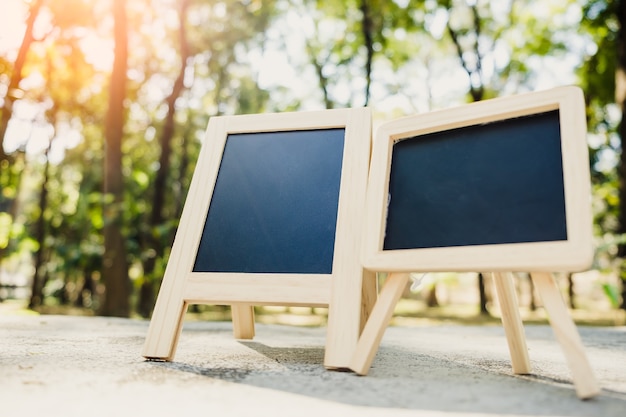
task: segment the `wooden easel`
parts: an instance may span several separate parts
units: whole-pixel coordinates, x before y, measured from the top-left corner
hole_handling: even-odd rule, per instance
[[[367,218],[362,260],[367,270],[390,273],[358,343],[351,369],[360,374],[367,373],[396,304],[407,284],[410,272],[491,271],[495,281],[514,372],[524,374],[531,372],[526,342],[510,271],[533,271],[531,277],[548,313],[552,327],[567,359],[578,396],[586,399],[597,394],[599,389],[583,349],[579,335],[549,271],[579,271],[588,269],[592,262],[592,222],[584,98],[578,87],[561,87],[555,89],[490,100],[391,121],[379,126],[374,141],[367,196]]]
[[[173,361],[183,325],[183,320],[189,304],[231,305],[234,336],[239,339],[252,339],[255,335],[253,305],[266,305],[325,307],[329,308],[324,365],[328,368],[348,368],[361,330],[375,299],[377,290],[372,272],[364,271],[360,262],[361,216],[365,195],[371,143],[371,115],[367,108],[303,112],[213,117],[210,121],[157,300],[142,353],[148,359]],[[324,143],[332,143],[330,150],[316,151],[327,161],[333,157],[339,161],[339,194],[336,206],[336,226],[333,243],[321,249],[333,254],[328,271],[305,271],[293,268],[286,272],[251,271],[241,266],[241,259],[255,254],[248,249],[240,256],[233,256],[228,270],[195,268],[198,259],[205,260],[208,256],[199,249],[204,238],[218,246],[225,246],[223,235],[202,232],[209,209],[217,206],[218,173],[224,174],[224,166],[235,167],[237,174],[244,155],[257,133],[271,142],[263,142],[265,151],[274,143],[293,143],[306,134],[306,140],[300,141],[297,150],[314,140],[321,140],[319,135],[329,135]],[[265,220],[258,228],[265,232],[269,224],[265,217],[258,215],[259,198],[245,200],[243,204],[229,196],[230,206],[248,213],[251,206],[255,207],[255,216]],[[239,152],[226,161],[226,143],[229,136],[248,135],[240,142]],[[285,188],[270,175],[277,171],[272,168],[252,173],[262,179],[268,174],[268,182],[286,194]],[[290,229],[300,231],[303,235],[328,233],[306,223]],[[225,214],[214,223],[230,225],[242,219]],[[281,158],[294,155],[279,146],[273,153],[266,153],[265,157],[277,155]],[[317,183],[305,187],[298,183],[298,187],[291,186],[288,190],[327,189]],[[241,192],[232,194],[249,196],[250,186],[247,193]],[[284,255],[271,255],[280,262]],[[251,162],[259,159],[253,151]],[[317,161],[306,153],[307,161]],[[300,158],[298,168],[307,162]],[[294,170],[283,177],[295,175]],[[299,212],[297,218],[307,218]],[[217,262],[227,258],[220,255]],[[225,237],[240,235],[231,233]],[[263,255],[256,258],[268,259]]]
[[[577,395],[580,399],[587,399],[599,394],[600,389],[584,350],[579,334],[571,317],[568,312],[551,273],[533,272],[531,276],[534,284],[543,301],[552,328],[568,363]],[[395,307],[409,281],[409,273],[390,273],[359,340],[350,369],[363,376],[368,373],[384,332],[390,321]],[[501,311],[503,325],[506,335],[514,374],[530,374],[531,370],[525,336],[512,277],[510,273],[495,272],[493,276]]]

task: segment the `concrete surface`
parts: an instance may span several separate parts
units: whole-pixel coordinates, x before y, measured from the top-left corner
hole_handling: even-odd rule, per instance
[[[498,326],[395,327],[388,329],[369,375],[361,378],[350,372],[326,371],[322,365],[325,329],[257,324],[257,337],[252,341],[233,340],[230,322],[191,322],[185,324],[175,362],[148,362],[139,357],[149,322],[136,320],[94,317],[44,316],[0,316],[0,416],[177,416],[186,414],[213,416],[428,416],[582,416],[605,417],[626,416],[626,328],[580,328],[581,336],[604,392],[593,400],[581,401],[576,397],[564,359],[549,326],[525,326],[535,376],[512,376],[504,331]]]

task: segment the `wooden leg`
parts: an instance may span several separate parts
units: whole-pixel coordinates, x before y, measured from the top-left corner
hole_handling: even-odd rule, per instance
[[[233,304],[231,307],[231,311],[233,327],[234,337],[237,339],[253,339],[255,334],[254,321],[254,306],[238,304]]]
[[[175,354],[180,334],[182,330],[184,317],[189,305],[181,299],[166,299],[166,293],[162,292],[164,295],[159,294],[157,300],[144,345],[142,356],[149,359],[172,361]]]
[[[531,273],[532,280],[541,297],[557,340],[561,346],[569,366],[578,398],[585,399],[590,398],[600,393],[600,389],[592,370],[584,349],[580,336],[573,321],[566,308],[562,297],[551,273]]]
[[[387,278],[376,303],[362,333],[357,345],[350,367],[356,373],[362,375],[366,375],[370,368],[381,341],[383,334],[391,319],[395,307],[406,287],[409,280],[409,273],[391,273]]]
[[[333,280],[330,290],[330,300],[328,306],[328,322],[326,328],[326,341],[324,357],[324,367],[328,369],[341,370],[348,369],[354,353],[359,337],[362,306],[362,297],[365,272],[358,262],[346,262],[345,269],[333,271],[343,278]]]
[[[371,314],[378,295],[378,290],[377,273],[370,271],[363,271],[363,278],[362,297],[361,306],[361,319],[359,331],[359,335],[362,333],[366,323]]]
[[[506,335],[511,357],[513,372],[516,374],[529,374],[531,370],[523,324],[520,316],[517,296],[515,291],[513,279],[511,273],[493,273],[493,277],[496,289],[501,312],[503,326]]]

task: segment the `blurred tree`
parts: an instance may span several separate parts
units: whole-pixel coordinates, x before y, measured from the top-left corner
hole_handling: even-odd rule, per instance
[[[85,116],[85,106],[78,93],[84,91],[85,86],[93,83],[93,70],[85,61],[77,37],[84,27],[92,21],[83,0],[49,0],[45,2],[37,2],[39,9],[36,26],[39,33],[36,43],[32,42],[26,59],[18,67],[22,76],[19,83],[21,94],[17,94],[11,106],[11,115],[15,124],[12,129],[5,130],[5,138],[11,132],[12,146],[17,148],[9,157],[12,161],[2,172],[2,176],[12,172],[15,179],[13,185],[2,179],[3,194],[12,196],[9,237],[1,239],[0,251],[12,248],[8,253],[21,257],[27,247],[22,243],[29,242],[28,250],[33,250],[34,275],[32,283],[31,306],[37,306],[43,302],[43,290],[50,266],[54,264],[52,238],[49,234],[50,224],[62,201],[56,197],[64,187],[53,188],[48,185],[53,171],[57,171],[50,160],[52,154],[58,154],[63,145],[53,147],[53,140],[59,135],[56,131],[57,125],[67,126],[79,116]],[[39,198],[37,202],[22,198],[24,205],[17,211],[21,183],[26,184],[26,189],[20,192],[25,195],[30,194],[31,175],[41,173],[42,178],[38,192]],[[27,159],[25,151],[41,140],[48,141],[40,158],[30,150]],[[31,121],[30,134],[25,137],[19,129],[24,130],[24,115],[35,109]],[[26,33],[32,30],[33,40],[35,28],[31,27],[33,14],[31,9],[27,21]],[[71,13],[64,9],[71,2]],[[23,42],[18,57],[25,47]],[[31,8],[36,5],[33,1]]]
[[[626,155],[623,151],[623,139],[626,134],[625,114],[626,86],[626,30],[626,2],[619,0],[590,0],[583,6],[583,17],[581,28],[593,42],[594,47],[586,51],[584,64],[580,67],[579,75],[585,94],[587,105],[590,153],[596,235],[600,237],[596,259],[596,268],[609,272],[617,271],[621,279],[621,302],[619,295],[619,290],[609,283],[603,283],[604,290],[613,305],[626,309],[626,263],[623,259],[626,255],[626,170]]]
[[[144,258],[143,269],[144,276],[141,284],[137,311],[144,317],[149,317],[154,305],[154,281],[153,277],[156,261],[162,258],[169,240],[160,238],[162,228],[164,221],[164,212],[165,198],[169,190],[166,183],[170,172],[171,148],[174,135],[175,123],[176,102],[185,87],[184,82],[185,74],[190,53],[186,32],[186,15],[190,0],[181,0],[178,11],[179,41],[180,68],[170,93],[165,100],[167,111],[159,139],[160,149],[160,156],[152,193],[151,213],[149,217],[147,243],[149,248],[154,249]]]
[[[126,6],[125,0],[115,0],[112,4],[112,11],[114,18],[114,29],[115,51],[109,89],[109,104],[105,124],[105,172],[104,191],[106,198],[104,216],[104,255],[102,273],[106,290],[101,307],[100,313],[105,315],[126,317],[130,315],[130,305],[131,287],[128,274],[128,264],[125,239],[122,232],[122,225],[124,205],[124,178],[122,168],[122,141],[124,130],[127,66],[128,56],[128,36]]]
[[[11,162],[1,161],[0,252],[8,247],[23,264],[36,265],[38,281],[33,295],[82,305],[116,315],[128,315],[134,302],[142,315],[148,315],[164,269],[208,118],[213,115],[295,110],[309,106],[329,108],[370,105],[379,117],[388,117],[544,87],[540,79],[551,72],[550,64],[560,60],[574,63],[583,56],[587,58],[579,76],[587,94],[596,221],[599,236],[609,229],[611,242],[620,242],[618,176],[610,159],[621,152],[614,81],[618,62],[618,0],[591,0],[584,3],[584,21],[579,23],[581,2],[549,0],[539,5],[527,0],[495,2],[462,0],[363,0],[333,1],[303,0],[248,1],[228,0],[134,0],[124,2],[126,16],[120,20],[121,2],[76,0],[32,0],[30,15],[25,15],[25,31],[33,35],[24,55],[16,44],[15,55],[27,57],[20,66],[6,51],[0,51],[0,91],[22,93],[1,103],[12,107],[12,124],[27,126],[15,152],[9,148]],[[20,207],[7,225],[7,210],[19,200]],[[116,42],[114,72],[106,58]],[[115,7],[117,42],[113,39],[111,6]],[[47,142],[35,149],[35,138],[41,139],[41,130],[46,130]],[[108,284],[106,301],[101,300],[102,283]],[[22,192],[18,194],[17,172],[23,180]],[[29,29],[36,9],[39,23]],[[131,282],[140,297],[132,299]],[[7,247],[10,228],[14,243]],[[22,73],[17,84],[10,78]]]
[[[272,2],[266,2],[265,8],[256,3],[245,4],[239,1],[215,2],[181,0],[178,5],[178,20],[175,31],[168,37],[179,61],[178,68],[169,63],[157,63],[173,75],[174,81],[152,122],[159,139],[159,152],[154,177],[150,177],[145,197],[152,202],[148,210],[139,209],[136,214],[145,218],[140,221],[147,225],[137,238],[143,270],[139,286],[138,312],[146,318],[150,314],[154,303],[155,287],[162,277],[185,196],[174,197],[172,189],[179,193],[188,186],[189,172],[189,139],[194,130],[203,131],[208,117],[205,109],[186,108],[196,99],[215,104],[214,115],[222,112],[255,113],[263,111],[268,94],[261,90],[253,78],[253,68],[244,68],[245,62],[244,51],[249,47],[261,48],[265,31],[275,13]],[[190,86],[193,80],[199,87],[208,82],[213,84],[213,89],[205,91],[201,87],[194,91],[187,92],[186,87]],[[178,172],[173,171],[172,164],[179,164]],[[175,141],[181,142],[181,146],[173,147]],[[153,44],[150,49],[160,47]],[[164,76],[156,73],[152,77]]]
[[[12,236],[13,223],[17,209],[17,198],[22,169],[24,164],[23,155],[18,149],[13,156],[5,152],[5,140],[9,122],[13,114],[13,108],[15,101],[21,97],[20,83],[23,78],[23,68],[26,63],[26,59],[32,43],[36,41],[34,33],[34,27],[44,0],[36,0],[31,3],[28,13],[24,35],[16,57],[9,71],[8,63],[4,63],[3,73],[10,74],[0,110],[0,224],[4,229],[0,234],[0,264],[1,264]]]
[[[394,30],[399,29],[413,31],[415,27],[407,26],[410,16],[423,8],[420,1],[409,1],[402,7],[395,2],[375,0],[325,1],[316,0],[312,2],[305,0],[294,4],[298,7],[301,16],[307,16],[312,25],[312,30],[304,39],[309,62],[313,66],[323,98],[325,108],[364,106],[370,106],[377,58],[395,61],[397,66],[405,65],[410,58],[401,48],[407,44],[391,45],[391,38],[395,37]]]
[[[617,67],[616,78],[618,82],[615,89],[615,98],[621,110],[621,116],[618,131],[621,140],[620,155],[620,160],[618,168],[619,194],[620,201],[619,218],[619,226],[618,233],[623,235],[626,234],[626,152],[624,152],[624,138],[626,138],[626,1],[620,0],[617,3],[617,17],[619,24],[617,43]],[[620,275],[622,285],[620,309],[626,310],[626,260],[621,264]],[[618,257],[626,258],[626,243],[622,243],[619,247]],[[609,2],[608,7],[613,6]]]
[[[32,43],[36,41],[34,33],[34,26],[43,4],[44,0],[36,0],[31,3],[28,14],[24,36],[16,58],[12,66],[10,80],[7,87],[5,96],[2,103],[0,119],[0,163],[4,168],[8,167],[6,162],[9,158],[4,149],[4,142],[9,122],[13,113],[13,105],[16,99],[21,97],[19,85],[23,77],[22,70],[26,62],[26,58]]]
[[[42,178],[39,193],[38,215],[35,225],[34,238],[37,243],[37,249],[34,257],[33,274],[31,288],[31,295],[29,303],[29,308],[35,308],[40,306],[43,302],[44,297],[43,288],[45,287],[48,275],[48,271],[43,267],[46,250],[47,223],[46,218],[48,207],[48,200],[50,173],[50,153],[53,143],[53,138],[50,139],[44,153],[44,164]],[[54,119],[52,121],[53,125],[56,124]],[[51,117],[56,118],[56,114]]]

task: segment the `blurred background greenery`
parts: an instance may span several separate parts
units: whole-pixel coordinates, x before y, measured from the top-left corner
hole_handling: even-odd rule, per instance
[[[375,125],[392,118],[496,97],[572,84],[582,86],[586,96],[596,254],[593,270],[558,276],[558,282],[577,322],[608,325],[624,324],[626,305],[626,239],[626,157],[622,153],[626,91],[626,2],[615,0],[501,0],[222,0],[1,0],[0,23],[0,311],[25,308],[39,312],[150,317],[208,120],[213,115],[273,112],[367,106],[373,110]],[[396,322],[440,320],[492,322],[499,315],[489,276],[450,273],[425,275],[412,291],[408,289],[396,310]],[[258,307],[259,321],[319,325],[325,323],[326,309]],[[546,319],[527,276],[519,274],[516,280],[523,316],[526,321]],[[192,306],[189,318],[228,320],[229,309],[221,306]]]

